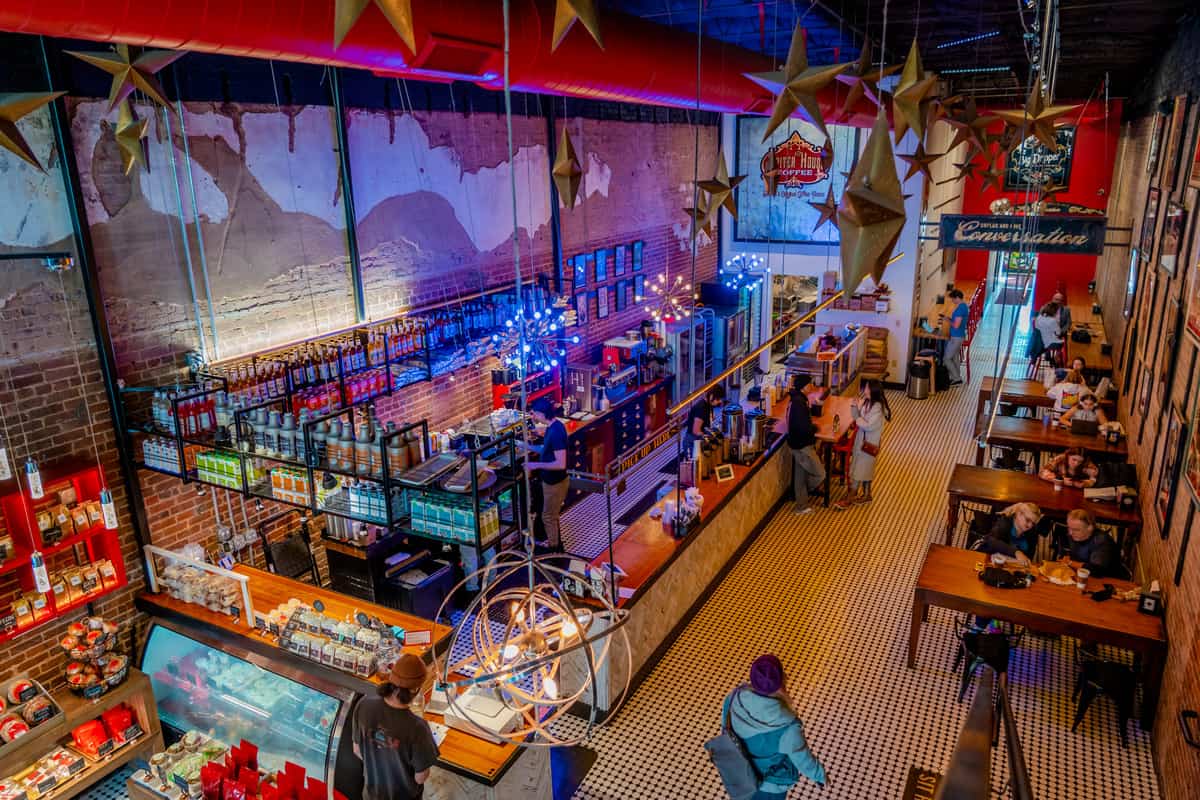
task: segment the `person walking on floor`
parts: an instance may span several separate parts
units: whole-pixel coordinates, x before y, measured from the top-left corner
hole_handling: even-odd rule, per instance
[[[782,799],[802,775],[824,787],[827,780],[825,769],[808,747],[801,723],[787,693],[784,670],[777,656],[766,654],[757,658],[750,667],[750,684],[737,688],[726,698],[724,709],[733,732],[740,740],[753,765],[760,782],[754,800]]]
[[[891,420],[891,412],[880,381],[874,379],[863,382],[858,401],[852,404],[851,411],[857,429],[851,455],[850,472],[851,486],[846,496],[835,505],[835,510],[845,510],[857,503],[865,503],[873,500],[871,491],[876,458],[879,452],[885,420]]]
[[[793,381],[788,413],[787,442],[793,457],[794,510],[800,514],[810,513],[813,509],[810,504],[810,493],[825,481],[826,472],[816,452],[816,429],[811,417],[810,399],[805,390],[811,385],[808,374],[797,374]]]
[[[962,385],[963,381],[963,374],[962,347],[964,346],[967,333],[970,309],[961,290],[953,289],[948,296],[955,304],[950,320],[949,337],[947,341],[943,357],[943,361],[948,374],[950,386]]]

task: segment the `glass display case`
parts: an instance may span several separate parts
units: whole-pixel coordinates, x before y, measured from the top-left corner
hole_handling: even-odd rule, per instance
[[[230,744],[245,739],[258,745],[260,762],[268,770],[283,769],[285,761],[296,763],[334,787],[340,747],[350,748],[350,742],[341,740],[356,692],[251,651],[170,622],[154,618],[147,632],[140,667],[150,677],[164,730],[177,736],[188,730],[200,730]]]

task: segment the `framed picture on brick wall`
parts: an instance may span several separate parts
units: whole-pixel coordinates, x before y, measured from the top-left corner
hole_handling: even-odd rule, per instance
[[[1186,134],[1188,114],[1188,95],[1184,94],[1175,97],[1171,103],[1171,111],[1167,134],[1161,156],[1162,166],[1160,185],[1168,194],[1172,193],[1175,185],[1181,159],[1182,140],[1186,140]]]
[[[1169,116],[1160,111],[1154,115],[1150,144],[1147,150],[1146,172],[1153,177],[1156,173],[1164,131]]]
[[[1173,278],[1176,273],[1177,263],[1183,249],[1183,239],[1186,228],[1187,211],[1181,203],[1170,201],[1165,214],[1159,254],[1159,266]]]
[[[614,266],[613,275],[620,276],[626,272],[627,266],[626,262],[628,255],[628,248],[624,245],[617,245],[614,250]]]
[[[573,283],[574,289],[578,291],[584,288],[587,284],[587,265],[585,255],[577,255],[572,259]]]
[[[1185,454],[1184,447],[1188,441],[1188,425],[1181,410],[1173,406],[1168,421],[1161,464],[1155,494],[1155,510],[1160,526],[1160,533],[1163,538],[1167,537],[1169,530],[1169,524],[1177,492],[1180,468]]]
[[[645,289],[645,278],[642,274],[634,277],[634,303],[640,303],[646,298]]]
[[[619,280],[616,285],[615,308],[617,312],[624,311],[628,304],[628,293],[631,283],[627,280]]]
[[[634,241],[631,247],[632,253],[632,270],[636,272],[641,271],[643,267],[643,255],[644,241]]]
[[[609,287],[600,287],[597,291],[597,319],[606,319],[609,313]]]
[[[580,291],[575,294],[575,308],[577,316],[577,324],[584,327],[589,321],[589,303],[588,301],[589,293],[585,291]]]
[[[595,251],[595,279],[597,283],[601,283],[607,280],[609,275],[609,263],[611,259],[611,251],[606,248],[600,248]]]
[[[1198,108],[1195,115],[1195,120],[1193,124],[1194,140],[1190,154],[1190,171],[1188,183],[1193,187],[1200,188],[1200,108]]]
[[[1142,226],[1139,244],[1141,255],[1143,261],[1151,261],[1161,194],[1159,188],[1151,188],[1148,193],[1147,200],[1143,215]]]
[[[1185,301],[1186,329],[1195,340],[1200,341],[1200,223],[1193,224],[1191,247],[1185,265],[1183,290]]]

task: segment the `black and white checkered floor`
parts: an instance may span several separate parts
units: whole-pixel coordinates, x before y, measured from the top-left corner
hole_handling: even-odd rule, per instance
[[[717,732],[721,699],[731,687],[746,680],[749,663],[762,652],[777,653],[788,669],[789,689],[804,720],[811,747],[828,769],[829,786],[800,785],[788,796],[843,800],[881,800],[901,797],[910,766],[944,771],[974,692],[961,705],[955,701],[958,674],[952,669],[954,630],[951,614],[935,609],[923,632],[916,670],[904,667],[912,589],[927,544],[944,536],[947,479],[954,464],[972,458],[971,419],[980,378],[992,369],[994,353],[982,343],[996,340],[998,323],[993,312],[977,333],[971,384],[917,402],[890,391],[894,417],[887,429],[876,477],[874,502],[843,513],[822,509],[803,517],[781,510],[713,594],[613,722],[595,733],[591,743],[600,756],[573,797],[577,800],[652,800],[724,797],[723,788],[701,744]],[[1038,800],[1154,800],[1158,795],[1149,735],[1131,724],[1128,749],[1119,744],[1115,707],[1104,698],[1094,703],[1077,732],[1071,732],[1074,641],[1026,636],[1012,660],[1010,675],[1012,702]],[[1000,797],[1008,765],[1001,748],[993,762],[993,788]],[[1023,371],[1023,364],[1012,364],[1010,374]]]

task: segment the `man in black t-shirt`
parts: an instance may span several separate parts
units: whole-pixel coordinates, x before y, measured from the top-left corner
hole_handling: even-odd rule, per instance
[[[816,427],[811,419],[810,398],[805,392],[812,389],[808,375],[800,374],[794,377],[788,414],[787,443],[793,454],[794,511],[800,514],[810,513],[813,509],[810,505],[810,493],[822,484],[826,477],[826,472],[816,452]]]
[[[559,519],[569,486],[566,468],[566,455],[568,444],[568,434],[564,423],[558,417],[558,409],[549,398],[541,398],[535,402],[530,410],[532,420],[539,426],[545,426],[542,449],[538,459],[526,462],[526,468],[537,473],[536,477],[540,480],[542,492],[541,520],[546,532],[546,540],[537,542],[539,546],[557,550],[562,549]]]
[[[406,652],[393,665],[387,682],[378,687],[379,696],[362,699],[355,708],[353,715],[353,751],[363,761],[364,777],[363,800],[415,800],[423,796],[423,787],[439,754],[429,724],[409,710],[410,703],[425,683],[426,667],[419,657]]]
[[[720,408],[724,404],[725,394],[724,386],[719,384],[710,388],[703,398],[696,401],[690,408],[683,436],[684,458],[690,458],[693,450],[693,442],[702,438],[704,428],[711,424],[713,408]]]

